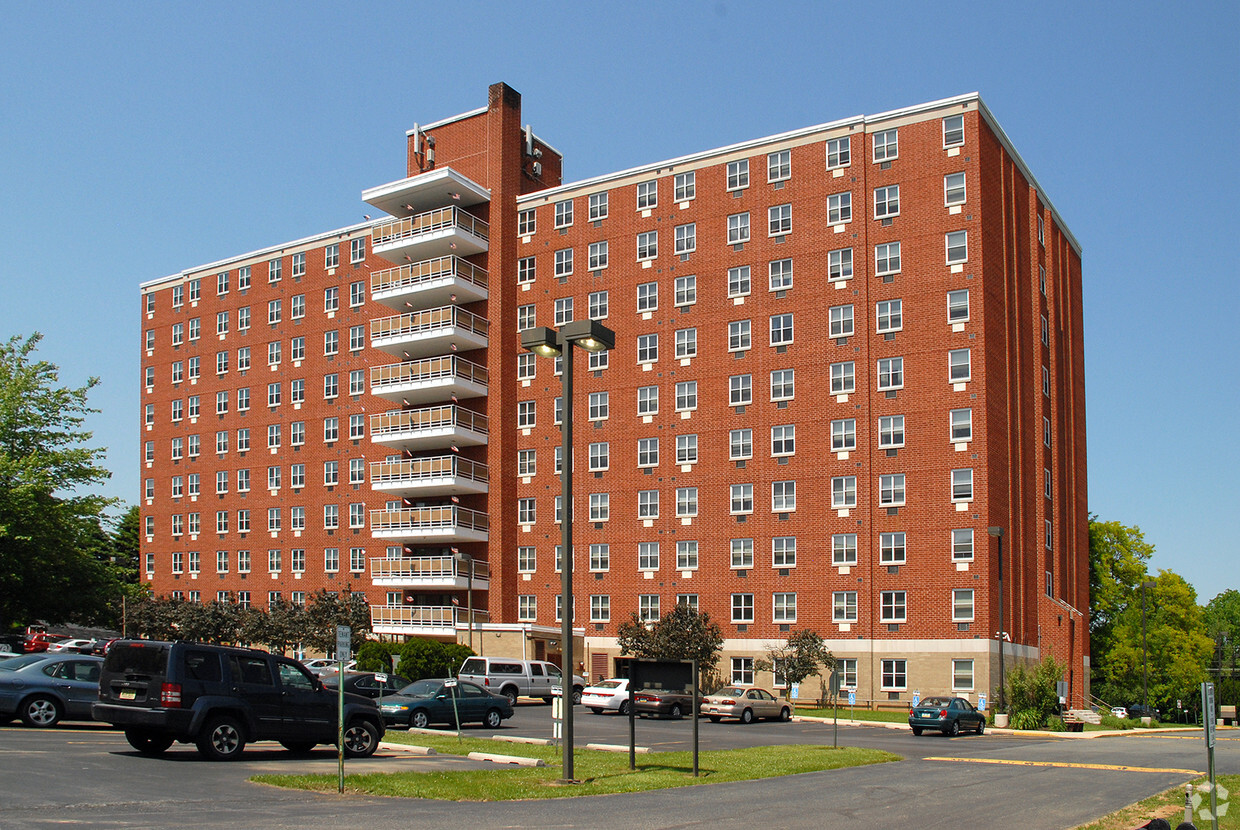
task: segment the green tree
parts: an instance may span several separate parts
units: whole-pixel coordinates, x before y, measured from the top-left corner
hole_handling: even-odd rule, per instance
[[[281,597],[272,603],[266,611],[256,611],[245,615],[240,637],[243,642],[265,645],[273,652],[284,654],[290,646],[302,641],[306,630],[306,608]]]
[[[1134,589],[1147,579],[1147,564],[1154,552],[1154,546],[1145,541],[1140,527],[1124,525],[1118,521],[1102,522],[1091,514],[1089,525],[1090,583],[1090,627],[1091,651],[1096,659],[1104,663],[1113,643],[1113,628],[1117,619],[1128,607],[1132,599]]]
[[[352,592],[347,585],[344,591],[332,594],[323,589],[310,597],[304,615],[305,626],[299,641],[308,649],[325,653],[334,653],[336,644],[335,628],[339,625],[350,626],[352,638],[351,649],[356,652],[366,640],[371,627],[371,614],[364,594]]]
[[[106,450],[87,446],[93,434],[83,428],[86,416],[96,411],[87,404],[88,393],[99,381],[91,377],[83,387],[62,387],[56,365],[34,358],[41,336],[37,333],[25,338],[14,336],[0,346],[0,631],[36,619],[91,624],[114,623],[120,583],[108,556],[101,556],[108,540],[101,527],[103,512],[112,501],[90,492],[111,475],[100,465]]]
[[[1205,606],[1204,617],[1208,635],[1214,640],[1215,648],[1211,669],[1217,684],[1217,699],[1232,705],[1240,701],[1240,634],[1240,591],[1229,589],[1217,595]]]
[[[412,680],[427,678],[445,678],[455,676],[465,658],[475,653],[468,647],[454,643],[450,644],[422,638],[411,638],[399,647],[400,660],[395,670],[399,674]]]
[[[1049,717],[1057,711],[1058,705],[1057,682],[1064,677],[1066,666],[1047,656],[1032,670],[1019,663],[1006,677],[1006,699],[1012,727],[1018,729],[1039,729],[1046,725]]]
[[[708,613],[699,611],[686,604],[678,604],[670,612],[654,622],[643,621],[635,612],[630,620],[620,625],[617,632],[621,652],[641,659],[662,660],[697,660],[700,674],[709,677],[713,672],[723,645],[723,638],[720,627],[711,620]]]
[[[136,504],[126,509],[118,519],[111,534],[112,562],[119,570],[127,582],[137,583],[139,578],[140,562],[140,510]]]
[[[785,681],[785,696],[790,695],[792,684],[799,684],[824,669],[832,669],[836,660],[822,638],[816,631],[805,629],[792,633],[782,645],[767,646],[766,657],[755,661],[754,666],[757,671],[777,671]]]

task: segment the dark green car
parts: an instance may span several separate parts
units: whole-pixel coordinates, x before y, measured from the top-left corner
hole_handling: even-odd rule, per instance
[[[470,682],[441,679],[420,679],[402,688],[396,695],[382,698],[381,709],[385,724],[404,727],[425,728],[432,724],[456,724],[458,716],[460,723],[479,722],[491,728],[498,728],[503,720],[512,717],[514,709],[506,697],[493,694]]]
[[[914,735],[921,735],[923,730],[929,729],[941,731],[945,735],[954,736],[965,730],[971,730],[982,735],[985,729],[986,715],[977,709],[967,700],[957,697],[928,697],[921,700],[914,706],[910,708],[908,720]]]

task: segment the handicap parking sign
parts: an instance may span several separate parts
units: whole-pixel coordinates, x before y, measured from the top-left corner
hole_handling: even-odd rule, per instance
[[[912,697],[912,705],[917,706],[920,701],[920,690],[914,690]]]
[[[979,694],[978,703],[978,708],[981,712],[986,710],[986,696],[983,692],[983,694]]]
[[[849,690],[848,700],[850,706],[855,706],[856,700],[856,690]]]

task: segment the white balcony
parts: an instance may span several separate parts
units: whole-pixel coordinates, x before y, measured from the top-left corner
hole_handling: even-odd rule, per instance
[[[450,304],[463,304],[485,300],[488,296],[488,271],[456,256],[449,256],[407,264],[373,273],[371,279],[371,299],[397,309],[414,308],[425,308]]]
[[[489,537],[489,518],[486,513],[452,505],[444,506],[371,511],[371,534],[372,538],[406,542],[487,542]]]
[[[395,559],[375,558],[370,559],[370,570],[373,586],[380,587],[420,588],[466,591],[470,589],[485,591],[489,589],[489,569],[487,561],[472,560],[473,573],[470,577],[470,565],[460,562],[455,556],[422,556]]]
[[[422,404],[443,401],[451,397],[464,398],[482,397],[487,394],[488,373],[485,367],[457,356],[446,356],[372,367],[371,372],[371,393],[393,401],[409,404]]]
[[[376,224],[372,229],[372,250],[395,264],[409,263],[449,256],[471,256],[488,251],[489,224],[458,207],[446,207],[413,216]]]
[[[469,207],[490,201],[490,191],[449,167],[442,167],[424,173],[364,190],[361,195],[364,201],[387,214],[401,217],[449,206]]]
[[[488,491],[489,474],[487,465],[453,455],[447,455],[394,461],[373,462],[370,466],[370,482],[373,490],[398,495],[413,497],[440,495],[484,494]]]
[[[413,451],[460,446],[484,446],[488,439],[488,420],[486,416],[454,405],[442,405],[412,410],[404,410],[372,415],[370,419],[370,438],[373,443]]]
[[[489,322],[484,318],[455,306],[445,306],[437,308],[371,320],[371,346],[403,358],[440,355],[453,351],[463,352],[483,348],[487,345]]]
[[[397,634],[439,637],[455,637],[457,629],[464,630],[469,627],[469,615],[466,609],[451,605],[441,606],[371,606],[372,630],[377,634]],[[473,625],[480,626],[489,622],[488,611],[474,610],[473,615]]]

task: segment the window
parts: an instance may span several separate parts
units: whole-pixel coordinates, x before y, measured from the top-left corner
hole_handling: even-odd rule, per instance
[[[571,199],[555,203],[554,208],[554,228],[565,228],[573,225],[573,202]]]
[[[187,377],[190,381],[194,381],[200,377],[200,373],[201,357],[190,357],[187,362]]]
[[[832,364],[830,368],[831,388],[831,394],[847,394],[855,391],[855,364],[852,361]]]
[[[790,259],[774,260],[769,263],[769,291],[787,291],[793,287],[793,261]]]
[[[752,403],[752,375],[736,375],[729,378],[729,406],[744,406]]]
[[[643,490],[638,492],[638,515],[640,519],[654,519],[659,517],[659,492],[656,490]]]
[[[753,594],[741,593],[741,594],[731,594],[731,621],[734,623],[750,623],[754,621],[754,603]]]
[[[795,370],[791,369],[773,370],[770,377],[771,398],[772,402],[790,400],[794,398],[795,392]]]
[[[522,498],[518,500],[518,523],[527,525],[534,524],[536,520],[536,500],[533,498]]]
[[[268,324],[278,324],[281,320],[281,300],[277,299],[268,302]]]
[[[884,506],[898,506],[905,504],[905,474],[888,474],[880,476],[880,504]]]
[[[644,621],[658,621],[660,618],[660,599],[658,595],[646,595],[644,594],[639,596],[639,616]]]
[[[753,657],[733,657],[731,660],[731,683],[737,685],[752,685],[754,681],[753,664]]]
[[[729,460],[735,461],[747,459],[752,457],[752,429],[738,429],[730,431]]]
[[[949,265],[962,263],[966,262],[968,257],[967,244],[967,231],[960,231],[950,232],[945,235],[946,253],[946,261]]]
[[[1044,445],[1049,448],[1051,445],[1051,439],[1052,435],[1050,418],[1044,417],[1043,421]]]
[[[1053,540],[1054,536],[1053,531],[1053,521],[1047,518],[1044,522],[1044,545],[1047,550],[1053,550]]]
[[[349,438],[352,440],[358,440],[364,437],[365,421],[365,416],[362,414],[351,414],[349,417]]]
[[[1052,499],[1052,474],[1050,468],[1044,468],[1044,495],[1047,500]]]
[[[606,595],[591,595],[590,600],[590,618],[592,622],[606,622],[610,620],[610,596]]]
[[[770,345],[774,347],[793,343],[793,314],[772,315],[770,319]]]
[[[339,439],[339,419],[336,417],[324,418],[324,442],[333,442]]]
[[[962,383],[971,380],[970,349],[949,350],[949,381],[953,383]]]
[[[748,483],[730,485],[730,513],[734,515],[749,514],[753,512],[753,485]]]
[[[690,171],[684,173],[676,174],[674,178],[674,201],[679,202],[683,202],[695,199],[695,171]]]
[[[637,343],[637,359],[639,363],[650,363],[657,362],[658,358],[658,334],[648,334],[646,335],[639,335]]]
[[[901,270],[900,247],[899,241],[877,245],[875,249],[875,260],[876,274],[880,276],[897,273]]]
[[[790,178],[791,156],[790,150],[783,150],[768,154],[767,160],[768,168],[768,182],[784,181]]]
[[[750,217],[748,212],[730,215],[727,219],[727,244],[732,245],[742,244],[749,241],[750,237]]]
[[[251,313],[249,305],[238,309],[237,317],[238,321],[238,330],[242,332],[248,331],[251,325]]]
[[[730,268],[728,272],[728,297],[732,298],[746,296],[751,293],[751,269],[749,265]]]
[[[969,306],[969,292],[968,289],[953,291],[947,293],[948,321],[952,323],[963,322],[967,321],[970,315]]]
[[[349,395],[356,396],[363,394],[365,389],[365,371],[360,370],[351,370],[349,376]]]
[[[772,542],[772,566],[776,568],[790,568],[796,566],[796,537],[773,537]]]
[[[591,544],[589,548],[589,569],[592,571],[608,571],[610,566],[609,555],[609,544]]]
[[[881,301],[876,304],[876,327],[878,333],[887,333],[902,330],[902,300],[896,299],[888,301]]]
[[[226,351],[216,352],[216,373],[218,376],[228,373],[228,365],[229,353]]]
[[[601,471],[609,468],[609,442],[596,442],[589,445],[589,470],[594,471]]]
[[[888,532],[880,534],[880,563],[886,566],[906,564],[906,534],[902,532]]]
[[[898,157],[898,133],[896,129],[874,133],[872,138],[873,146],[873,163],[878,163],[892,160]]]
[[[277,382],[268,384],[267,391],[267,403],[268,407],[278,407],[281,403],[281,384]]]
[[[201,296],[201,279],[193,279],[188,282],[188,297],[191,302],[195,302],[199,300]]]
[[[365,341],[364,326],[350,326],[349,349],[354,352],[360,351],[364,346]]]
[[[952,470],[951,476],[952,488],[952,502],[971,502],[973,498],[973,472],[971,468]]]
[[[588,217],[589,221],[597,221],[607,217],[609,204],[608,193],[604,192],[590,195],[588,201]]]
[[[365,257],[365,238],[355,238],[350,241],[350,264],[356,264],[363,262]],[[361,305],[360,301],[357,305]]]
[[[856,449],[856,419],[839,419],[831,422],[831,448],[833,452],[850,451]]]
[[[943,147],[949,147],[964,145],[964,119],[963,115],[954,115],[943,118]]]
[[[588,269],[593,272],[608,268],[608,242],[604,240],[590,244],[588,250]],[[526,282],[533,282],[533,269],[531,264],[530,270]],[[559,274],[558,268],[559,264],[557,255],[557,277]],[[522,282],[520,271],[518,282]]]
[[[554,273],[557,278],[564,278],[573,274],[573,249],[569,249],[557,250],[554,255]]]
[[[534,209],[526,209],[518,212],[518,236],[528,236],[536,233],[536,213]]]
[[[796,508],[796,481],[777,481],[772,483],[772,512],[781,513],[794,512]]]
[[[609,391],[598,392],[590,393],[588,400],[589,408],[589,420],[595,421],[602,420],[606,420],[609,416]]]
[[[852,217],[851,192],[828,195],[828,223],[833,225],[850,222]]]
[[[972,441],[972,413],[971,408],[952,410],[950,414],[950,438],[953,443]]]
[[[305,486],[305,464],[294,464],[290,466],[290,486],[295,489],[299,489]]]
[[[773,596],[773,622],[778,623],[796,623],[796,599],[797,595],[794,593],[775,593]]]
[[[885,623],[899,623],[907,621],[907,593],[903,591],[882,591],[880,605],[881,613],[881,621]]]
[[[945,205],[949,206],[963,204],[966,200],[966,184],[964,171],[957,173],[949,174],[944,177],[944,191]]]
[[[655,281],[637,285],[637,312],[649,312],[657,309],[658,305],[658,285]]]
[[[268,365],[271,366],[278,365],[281,361],[281,341],[274,341],[268,344]]]
[[[680,307],[696,304],[697,296],[697,277],[694,275],[690,275],[676,278],[674,285],[674,302],[675,306]]]
[[[365,460],[361,458],[349,459],[349,480],[351,484],[360,484],[365,482]]]
[[[878,423],[879,431],[879,448],[896,448],[904,446],[905,440],[903,415],[881,416]]]
[[[681,255],[690,253],[696,249],[696,223],[684,224],[674,228],[674,254]]]
[[[839,591],[832,594],[832,617],[834,623],[849,623],[857,621],[857,591]]]
[[[338,374],[334,373],[330,373],[324,376],[324,389],[323,396],[326,401],[337,397],[339,392]]]
[[[698,511],[698,488],[694,487],[677,488],[676,493],[676,516],[679,518],[686,518],[696,516]]]
[[[850,137],[842,137],[826,141],[826,165],[828,169],[842,168],[850,165]]]
[[[746,158],[742,160],[735,161],[727,163],[727,190],[732,191],[747,188],[749,185],[749,162]]]
[[[970,529],[953,529],[951,533],[952,547],[952,561],[971,561],[974,557],[974,531]]]
[[[974,659],[952,659],[952,690],[962,692],[971,691],[974,687]]]
[[[677,552],[676,569],[682,571],[698,569],[698,541],[677,541]]]
[[[853,305],[849,305],[830,307],[829,312],[829,336],[833,338],[848,337],[854,335],[854,320]]]
[[[971,622],[974,618],[974,589],[953,589],[952,594],[952,622]]]
[[[850,566],[857,564],[857,534],[833,534],[832,539],[832,566]]]
[[[768,208],[768,235],[772,237],[782,236],[792,232],[792,204],[785,204]]]
[[[899,215],[899,185],[891,185],[883,187],[876,188],[874,192],[874,218],[878,220],[890,218]]]
[[[696,464],[698,460],[698,436],[695,434],[687,434],[676,436],[677,450],[677,464],[683,465]]]
[[[1040,213],[1037,217],[1037,237],[1040,245],[1044,245],[1045,241],[1045,221],[1043,216]]]
[[[334,330],[324,332],[324,356],[331,356],[337,354],[339,349],[339,332]]]
[[[832,509],[845,509],[855,507],[857,503],[856,498],[856,477],[852,476],[832,477]]]
[[[853,275],[853,248],[845,248],[828,252],[828,280],[837,281],[851,279]]]
[[[518,401],[517,420],[517,424],[518,428],[527,429],[536,426],[536,401]]]
[[[729,322],[729,351],[741,351],[748,350],[751,346],[751,321],[747,320]]]
[[[638,416],[658,414],[658,386],[646,386],[638,388]]]
[[[676,397],[675,408],[677,412],[695,410],[697,407],[697,381],[679,382],[675,387],[675,393]]]
[[[601,522],[609,520],[609,494],[605,493],[594,493],[589,495],[589,520],[592,522]]]
[[[886,358],[878,360],[878,389],[883,390],[891,390],[903,388],[903,357],[894,358]]]
[[[531,304],[519,306],[517,310],[517,330],[521,331],[534,328],[536,324],[535,311],[535,306]]]
[[[771,457],[790,456],[795,454],[795,425],[777,425],[771,427]]]
[[[907,661],[903,659],[882,659],[881,664],[881,682],[883,690],[905,690],[907,686]]]
[[[658,249],[657,231],[650,231],[637,234],[637,261],[652,260],[657,257]]]
[[[172,287],[172,306],[174,309],[182,307],[184,298],[184,285],[178,285]]]
[[[643,542],[638,544],[638,566],[639,570],[657,570],[659,566],[659,542]]]
[[[1049,330],[1048,321],[1045,315],[1041,315],[1041,340],[1043,345],[1049,345]]]
[[[643,182],[636,184],[636,205],[638,210],[645,210],[657,207],[657,180]]]

